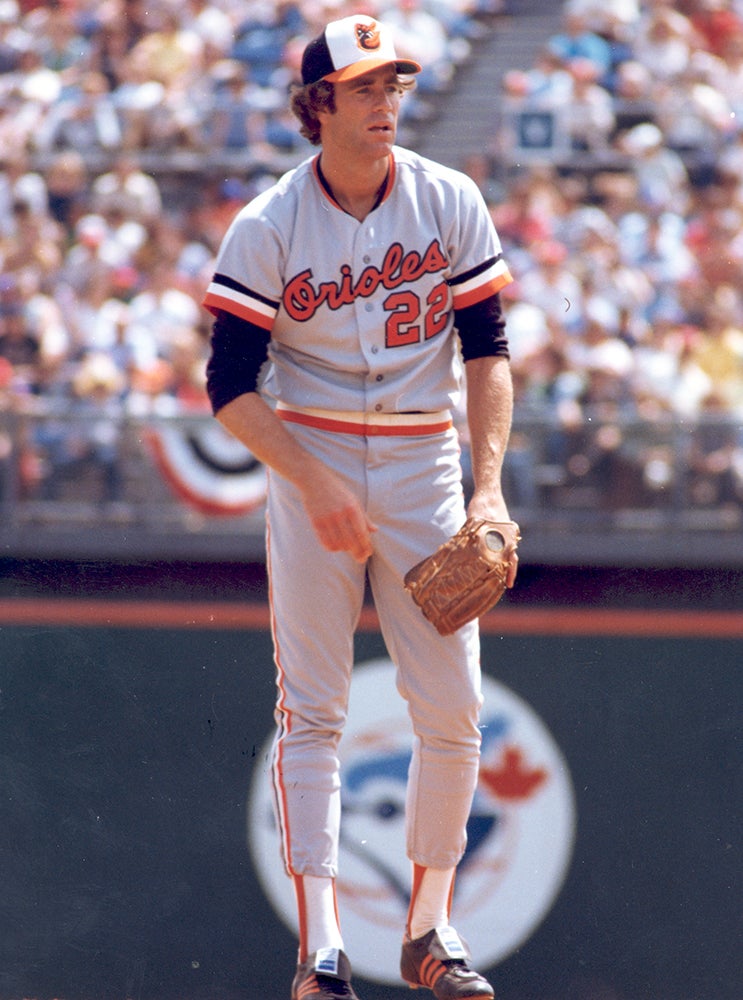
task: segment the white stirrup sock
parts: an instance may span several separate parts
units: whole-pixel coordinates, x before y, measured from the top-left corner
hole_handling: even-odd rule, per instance
[[[294,875],[294,885],[298,908],[300,939],[300,962],[305,960],[307,956],[323,948],[343,949],[343,941],[339,924],[334,878],[306,875]]]
[[[413,870],[413,883],[408,920],[408,933],[410,938],[414,940],[421,937],[433,929],[448,925],[454,884],[455,869],[439,870],[425,867],[415,864]]]

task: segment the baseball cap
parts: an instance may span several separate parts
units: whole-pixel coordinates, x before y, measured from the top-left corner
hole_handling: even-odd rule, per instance
[[[401,74],[414,74],[421,71],[421,66],[416,62],[406,59],[398,59],[394,47],[391,29],[370,16],[361,14],[348,16],[328,24],[321,35],[309,42],[304,51],[302,61],[302,79],[304,85],[315,83],[322,79],[332,82],[348,81],[384,65],[394,64],[397,72]]]

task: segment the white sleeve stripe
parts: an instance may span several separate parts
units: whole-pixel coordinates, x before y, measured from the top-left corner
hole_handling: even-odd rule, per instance
[[[469,280],[457,285],[453,287],[455,297],[459,299],[464,297],[474,290],[481,287],[489,284],[494,281],[501,283],[504,278],[508,278],[509,274],[508,268],[503,257],[495,261],[491,267],[486,270],[479,273]]]
[[[208,286],[207,297],[231,302],[238,306],[246,308],[255,313],[259,313],[269,319],[273,319],[277,313],[277,308],[268,304],[256,297],[236,291],[220,283],[213,282]]]

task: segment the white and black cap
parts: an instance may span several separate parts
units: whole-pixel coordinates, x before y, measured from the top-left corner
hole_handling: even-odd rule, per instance
[[[369,15],[352,15],[328,24],[321,35],[309,42],[304,51],[302,61],[302,78],[304,86],[323,79],[334,83],[353,79],[371,70],[393,63],[398,74],[411,75],[422,71],[418,63],[408,59],[399,59],[395,51],[391,30]]]

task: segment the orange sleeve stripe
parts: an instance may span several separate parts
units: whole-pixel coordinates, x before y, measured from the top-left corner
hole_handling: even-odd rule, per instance
[[[475,304],[499,292],[508,285],[512,283],[513,279],[509,271],[505,270],[482,284],[458,295],[455,289],[453,297],[453,305],[455,309],[461,309]]]
[[[206,309],[214,314],[219,311],[223,311],[252,323],[260,328],[270,331],[273,325],[273,318],[264,313],[243,304],[238,303],[232,298],[220,295],[214,292],[208,292],[203,299],[203,304]]]

